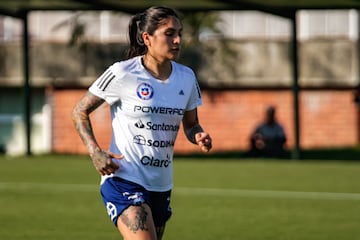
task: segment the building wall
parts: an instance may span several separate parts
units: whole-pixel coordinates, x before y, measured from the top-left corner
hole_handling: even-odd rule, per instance
[[[2,151],[12,155],[23,154],[26,150],[26,128],[24,115],[25,101],[24,103],[23,89],[19,88],[5,87],[0,86],[0,148]],[[50,106],[47,101],[46,90],[45,88],[32,88],[30,92],[31,98],[30,108],[31,116],[31,137],[32,153],[46,153],[51,152],[51,146],[50,142],[51,136],[51,111]]]
[[[277,118],[283,125],[288,137],[287,147],[292,148],[294,144],[293,103],[293,96],[291,90],[246,90],[248,91],[203,91],[203,105],[199,109],[199,117],[203,127],[211,134],[214,144],[213,152],[238,151],[247,149],[249,136],[256,125],[261,122],[266,107],[270,104],[277,106]],[[309,91],[303,90],[300,95],[300,146],[305,149],[313,148],[342,147],[357,145],[357,110],[353,100],[353,92],[349,90],[313,90]],[[52,150],[59,153],[86,153],[86,150],[77,134],[71,121],[71,110],[75,103],[79,100],[86,90],[82,89],[63,89],[52,91],[53,127],[53,137]],[[91,115],[93,127],[99,143],[103,148],[107,148],[111,136],[109,108],[104,104]],[[187,141],[181,128],[174,148],[176,153],[186,153],[199,152],[198,148]]]
[[[288,145],[293,146],[293,114],[291,89],[292,83],[291,46],[290,38],[291,22],[283,18],[252,11],[227,11],[220,14],[224,20],[219,22],[220,29],[224,30],[224,36],[214,35],[207,31],[199,35],[201,43],[188,52],[190,62],[198,77],[201,85],[219,89],[218,91],[204,91],[204,106],[199,109],[203,124],[213,135],[215,142],[215,151],[240,150],[247,148],[247,138],[255,124],[262,118],[262,113],[267,103],[278,106],[279,120],[283,122],[289,137]],[[31,40],[30,52],[31,62],[30,70],[32,86],[43,90],[49,86],[75,88],[86,87],[113,62],[124,58],[128,15],[108,12],[95,13],[43,12],[31,12],[29,20]],[[303,88],[345,88],[349,89],[354,88],[359,84],[358,53],[358,12],[354,10],[343,10],[339,11],[300,11],[299,16],[299,85]],[[357,124],[351,90],[313,90],[302,92],[300,96],[301,145],[306,148],[319,147],[346,146],[356,144]],[[0,147],[4,144],[9,152],[21,152],[25,147],[23,119],[23,111],[18,108],[24,105],[18,102],[23,82],[21,51],[21,21],[7,17],[0,17],[0,68]],[[38,93],[32,95],[32,104],[38,105],[40,109],[32,109],[33,128],[32,133],[33,150],[37,152],[86,152],[75,132],[69,119],[71,108],[84,90],[56,90],[50,91],[50,103]],[[71,47],[67,44],[71,30],[69,20],[76,16],[82,22],[88,23],[84,37],[77,45]],[[105,147],[108,143],[110,128],[100,128],[101,120],[108,124],[108,109],[104,107],[94,114],[95,130],[99,140]],[[180,132],[175,151],[197,151],[196,147],[191,146]],[[231,91],[219,90],[226,88],[264,88],[260,91]],[[274,89],[278,87],[289,90],[275,91],[271,90],[265,91],[267,87]],[[14,94],[10,94],[9,88],[15,88]],[[224,49],[225,39],[230,44]],[[49,130],[51,119],[53,133]],[[211,52],[202,51],[210,47]],[[54,116],[48,114],[50,108]],[[51,147],[47,145],[51,138]],[[185,47],[182,54],[186,55]]]
[[[255,41],[249,40],[236,42],[230,45],[236,49],[237,55],[226,59],[231,61],[221,64],[216,61],[220,55],[208,56],[204,65],[198,69],[194,68],[201,85],[211,87],[217,91],[204,91],[204,106],[199,110],[204,126],[211,132],[222,131],[213,138],[218,144],[214,151],[241,150],[246,148],[249,135],[256,122],[262,118],[262,112],[268,103],[278,106],[279,120],[283,121],[289,136],[289,146],[293,146],[293,112],[291,88],[292,83],[291,64],[289,53],[289,43],[285,41]],[[299,84],[301,88],[310,89],[301,93],[301,145],[306,148],[321,147],[350,146],[356,144],[356,117],[353,109],[351,89],[355,89],[358,83],[357,46],[355,42],[341,40],[320,40],[301,43],[299,61]],[[83,52],[76,48],[69,48],[61,44],[33,44],[32,49],[34,56],[31,69],[31,85],[44,89],[46,85],[56,87],[49,95],[52,99],[50,107],[54,113],[54,118],[41,108],[48,103],[47,97],[37,94],[32,94],[32,101],[36,101],[40,109],[31,113],[38,113],[38,119],[52,119],[52,131],[48,130],[47,124],[34,124],[33,137],[33,150],[39,151],[72,152],[86,152],[80,144],[69,147],[65,144],[61,146],[62,142],[67,141],[67,134],[74,130],[67,120],[76,98],[69,104],[63,104],[70,100],[71,90],[58,90],[75,88],[74,93],[81,92],[112,63],[116,60],[125,47],[117,44],[90,44],[88,50]],[[23,104],[13,100],[8,101],[20,95],[22,82],[20,60],[18,52],[19,48],[16,44],[0,45],[0,55],[6,61],[0,62],[0,132],[0,145],[5,145],[9,153],[21,152],[25,147],[21,115],[23,113],[18,109],[14,124],[11,110]],[[180,133],[176,151],[196,151],[194,147],[188,144]],[[106,147],[110,129],[100,129],[100,137],[104,136],[104,140],[99,139]],[[103,109],[101,113],[95,113],[95,118],[103,119],[102,115],[107,114],[107,109]],[[240,88],[261,89],[257,91],[235,90]],[[49,148],[45,143],[50,137],[53,142]],[[1,107],[7,102],[12,102],[12,107]],[[9,88],[14,88],[14,94],[7,94]],[[341,125],[348,129],[351,127],[351,131],[340,129]],[[64,99],[60,98],[62,92],[66,92]],[[269,89],[283,88],[277,92]],[[328,88],[340,90],[315,90]],[[67,112],[58,108],[68,107]],[[234,140],[234,131],[239,137]],[[343,112],[341,118],[336,112]],[[75,141],[73,136],[69,141]],[[223,90],[232,88],[232,91]],[[60,129],[72,129],[64,131]],[[14,151],[14,145],[18,150]]]

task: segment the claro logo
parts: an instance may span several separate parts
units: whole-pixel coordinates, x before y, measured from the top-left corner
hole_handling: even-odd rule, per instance
[[[170,115],[180,115],[180,116],[184,115],[185,110],[184,109],[176,108],[159,107],[151,106],[139,106],[135,105],[134,108],[134,112],[138,112],[149,113],[163,114]]]
[[[141,161],[142,164],[146,166],[158,167],[160,168],[164,167],[167,168],[171,164],[171,160],[169,158],[165,159],[158,159],[153,157],[147,156],[143,156],[140,161]]]

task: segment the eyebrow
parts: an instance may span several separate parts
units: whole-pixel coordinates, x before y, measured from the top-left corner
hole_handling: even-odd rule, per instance
[[[178,29],[170,27],[165,30],[166,31],[170,31],[168,30],[175,31],[183,31],[183,28],[182,27]]]

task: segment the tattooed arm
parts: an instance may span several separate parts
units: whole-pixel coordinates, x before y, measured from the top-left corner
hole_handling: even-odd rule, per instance
[[[195,110],[187,111],[185,112],[183,120],[183,125],[185,134],[189,141],[200,146],[201,150],[204,152],[209,152],[212,147],[212,140],[209,134],[205,132],[204,131],[200,125],[199,122],[197,114],[197,109],[193,109]]]
[[[80,136],[84,144],[87,148],[89,154],[97,171],[102,175],[111,174],[115,172],[119,167],[112,160],[112,158],[122,158],[122,155],[117,155],[113,153],[103,151],[98,144],[94,135],[90,119],[89,117],[90,113],[100,106],[104,101],[104,100],[94,95],[89,92],[86,93],[75,106],[72,112],[72,119],[76,129]]]

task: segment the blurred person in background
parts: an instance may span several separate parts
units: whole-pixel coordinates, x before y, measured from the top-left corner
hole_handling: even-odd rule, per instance
[[[122,235],[123,239],[130,240],[135,239],[142,240],[161,240],[163,235],[166,223],[171,216],[170,197],[173,184],[173,162],[174,142],[177,136],[180,123],[182,122],[185,134],[190,142],[198,145],[202,151],[207,152],[212,148],[212,141],[209,134],[203,130],[200,125],[196,108],[202,104],[200,90],[195,75],[191,69],[174,61],[178,57],[180,50],[182,27],[178,14],[172,9],[164,7],[152,7],[131,17],[129,25],[129,37],[130,43],[127,60],[115,63],[106,70],[90,87],[88,91],[76,105],[72,113],[73,122],[82,140],[86,147],[96,169],[101,175],[101,195],[109,216]],[[98,145],[92,129],[89,115],[105,102],[110,105],[112,120],[112,138],[109,151],[104,150]]]
[[[254,157],[277,158],[282,158],[286,156],[285,146],[286,140],[286,135],[284,130],[282,126],[277,122],[276,117],[276,108],[273,106],[268,106],[265,112],[265,117],[264,122],[257,126],[252,134],[250,138],[250,150],[244,155],[247,157]]]

